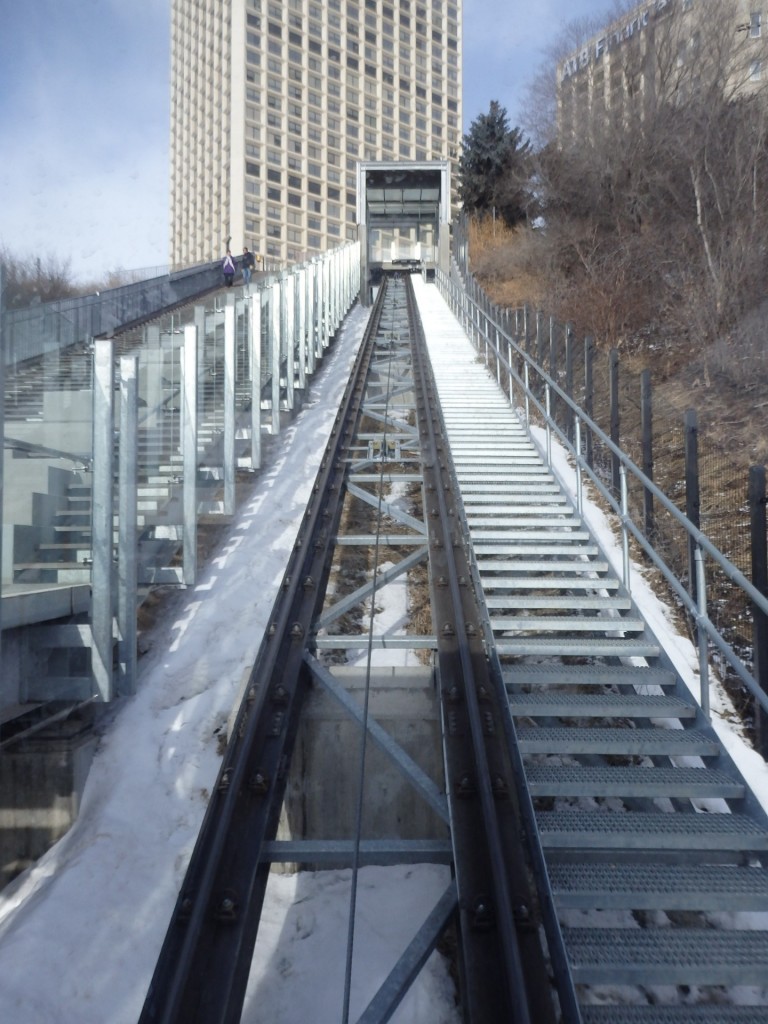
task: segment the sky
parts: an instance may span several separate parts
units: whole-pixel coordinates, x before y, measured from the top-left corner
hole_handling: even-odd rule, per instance
[[[169,103],[170,0],[34,0],[33,4],[4,1],[0,34],[0,246],[18,258],[37,257],[68,262],[72,276],[80,282],[102,281],[110,271],[162,268],[168,261]],[[545,60],[546,49],[570,21],[605,11],[607,0],[464,0],[464,129],[496,99],[507,110],[511,125],[518,124],[525,111],[525,86]]]
[[[314,380],[307,401],[289,429],[283,430],[228,532],[191,589],[178,592],[147,638],[147,653],[140,659],[137,694],[116,707],[103,725],[78,820],[68,834],[0,895],[0,1020],[17,1024],[136,1024],[219,764],[217,738],[259,646],[369,312],[356,306]],[[271,875],[242,1024],[338,1024],[343,988],[351,872],[326,871],[313,874]],[[449,868],[426,865],[403,868],[365,868],[360,872],[351,989],[351,1019],[355,1020],[448,884]],[[394,1024],[459,1024],[447,964],[435,952],[393,1019]],[[444,301],[417,278],[428,346],[438,380],[443,366],[476,373],[475,353],[468,341],[456,341]],[[675,632],[671,610],[656,599],[639,568],[633,567],[633,596],[688,687],[696,694],[697,655],[689,639]],[[746,743],[734,725],[736,715],[713,676],[711,690],[712,723],[759,800],[768,810],[768,766]],[[378,587],[374,633],[402,634],[407,616],[403,587]],[[602,512],[586,500],[584,516],[620,575],[623,555]],[[553,463],[573,499],[576,483],[563,451],[553,440]],[[377,650],[378,664],[402,664],[403,651]]]

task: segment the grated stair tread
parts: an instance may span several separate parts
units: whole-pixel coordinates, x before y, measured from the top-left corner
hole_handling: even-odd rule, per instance
[[[744,796],[745,786],[725,773],[704,768],[619,766],[613,767],[527,764],[525,770],[529,788],[533,796],[614,797],[644,797],[648,798],[673,797],[692,799],[740,799]]]
[[[503,541],[507,543],[531,543],[539,541],[546,541],[550,543],[590,542],[590,535],[585,529],[571,529],[564,531],[560,528],[535,530],[527,529],[521,529],[517,530],[505,529],[501,531],[495,530],[487,530],[479,527],[472,530],[473,545],[477,546],[489,544],[495,541]]]
[[[768,911],[768,872],[764,868],[722,864],[674,865],[656,864],[645,862],[628,864],[604,863],[552,863],[547,871],[558,906],[585,909],[649,909],[727,911]]]
[[[675,685],[675,675],[671,670],[655,667],[616,665],[566,665],[522,664],[503,668],[503,676],[507,686],[538,685],[632,685],[671,687]]]
[[[638,718],[695,718],[696,708],[693,704],[675,696],[659,695],[606,693],[602,694],[590,694],[554,692],[546,690],[532,693],[512,693],[509,697],[509,708],[514,715],[526,715],[530,717],[592,717],[596,716]]]
[[[705,1004],[654,1005],[590,1005],[581,1007],[582,1024],[768,1024],[768,1006],[734,1006]]]
[[[717,756],[720,752],[719,742],[713,735],[694,729],[598,727],[577,727],[572,728],[564,727],[518,727],[517,734],[520,749],[522,753],[563,754],[606,754],[633,756]]]
[[[739,931],[715,929],[611,928],[573,928],[563,930],[574,979],[577,983],[642,984],[763,984],[768,970],[768,933],[757,931]]]
[[[472,534],[472,541],[478,563],[482,567],[484,558],[503,556],[510,560],[508,568],[514,571],[516,559],[534,556],[560,558],[595,558],[598,554],[596,546],[580,543],[535,542],[513,543],[501,534],[479,540]]]
[[[560,638],[521,637],[497,640],[495,645],[497,653],[501,656],[553,656],[564,657],[568,656],[589,657],[657,657],[660,652],[658,645],[641,637],[628,639],[564,637]]]
[[[519,609],[526,610],[541,609],[598,610],[629,610],[631,606],[631,599],[627,596],[616,596],[594,595],[581,596],[571,595],[545,595],[505,596],[490,595],[486,600],[486,606],[490,609]]]
[[[574,590],[617,590],[620,586],[618,578],[614,577],[597,578],[593,577],[573,577],[565,581],[559,578],[545,577],[522,577],[513,576],[499,577],[483,576],[481,571],[481,579],[484,589],[492,593],[496,591],[545,590],[560,590],[567,592]]]
[[[524,560],[506,561],[484,560],[479,563],[482,580],[484,573],[492,572],[542,572],[555,573],[577,572],[581,573],[592,572],[607,572],[609,568],[608,562],[583,559],[567,560],[563,559]],[[561,582],[562,589],[567,589],[570,581],[564,578]]]
[[[518,632],[537,633],[586,632],[605,634],[606,633],[640,633],[646,628],[643,618],[590,616],[586,615],[578,616],[553,615],[546,617],[536,617],[524,615],[515,616],[492,616],[490,622],[492,629],[499,633],[513,633]]]
[[[536,817],[544,849],[565,849],[583,851],[587,849],[636,850],[717,851],[768,851],[768,832],[746,815],[721,813],[639,812],[586,811],[570,809],[540,812]]]

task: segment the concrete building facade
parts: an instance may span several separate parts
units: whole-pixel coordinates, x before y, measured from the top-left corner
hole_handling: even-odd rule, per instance
[[[413,161],[448,160],[457,167],[461,139],[462,41],[462,0],[172,0],[171,85],[171,263],[177,266],[218,258],[229,244],[236,255],[245,246],[273,261],[298,262],[356,237],[356,170],[358,161],[393,160]]]
[[[762,0],[645,0],[587,40],[578,50],[568,55],[557,67],[557,105],[559,137],[563,140],[596,130],[609,119],[619,117],[629,121],[639,119],[659,101],[683,103],[697,91],[717,83],[717,88],[733,96],[753,92],[768,84],[768,52],[765,41],[768,30],[768,7],[761,9]]]

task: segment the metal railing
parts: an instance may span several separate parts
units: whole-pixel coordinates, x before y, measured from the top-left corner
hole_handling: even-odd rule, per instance
[[[525,350],[505,315],[480,293],[470,296],[456,267],[450,276],[439,270],[436,281],[451,309],[512,406],[520,409],[529,425],[536,420],[544,427],[546,460],[551,464],[553,437],[564,447],[575,469],[577,509],[583,511],[585,479],[589,481],[618,521],[621,540],[624,584],[631,593],[631,541],[658,571],[694,624],[699,661],[701,708],[709,718],[709,664],[713,654],[729,667],[764,711],[768,711],[768,699],[753,666],[741,659],[707,614],[710,592],[707,559],[732,586],[739,589],[758,614],[768,616],[768,600],[676,505]],[[690,593],[660,554],[656,545],[630,510],[627,491],[631,480],[656,502],[687,537],[692,550],[695,575]],[[598,444],[618,468],[618,481],[607,483],[589,455]]]

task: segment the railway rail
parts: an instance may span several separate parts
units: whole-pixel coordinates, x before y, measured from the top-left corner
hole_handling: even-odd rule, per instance
[[[391,975],[359,1019],[368,1023],[389,1020],[415,974],[448,928],[456,928],[459,993],[464,1019],[470,1022],[747,1022],[768,1021],[768,820],[571,501],[459,330],[434,288],[397,274],[384,277],[255,666],[252,671],[144,1005],[141,1022],[239,1021],[269,872],[274,862],[350,865],[421,859],[451,864],[453,881]],[[360,828],[362,785],[351,839],[276,839],[303,705],[318,687],[334,695],[362,724],[362,735],[385,749],[424,800],[443,831],[427,839],[363,841]],[[379,646],[427,651],[434,663],[445,778],[433,779],[369,718],[370,655]],[[427,564],[432,633],[385,637],[355,610],[376,604],[376,587]],[[363,705],[345,693],[335,661],[367,654]],[[370,551],[369,578],[357,587],[344,580],[338,553],[355,545]],[[408,510],[386,496],[393,483],[419,492]],[[372,527],[348,531],[351,505],[368,512]],[[339,1020],[349,1020],[349,990],[340,996]],[[426,332],[418,308],[431,310]]]

